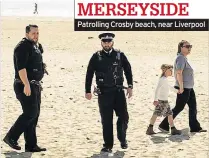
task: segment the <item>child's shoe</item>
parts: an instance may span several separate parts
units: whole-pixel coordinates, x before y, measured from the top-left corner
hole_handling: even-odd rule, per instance
[[[175,127],[171,129],[171,135],[181,135],[181,131],[176,129]]]
[[[146,132],[147,135],[151,135],[156,134],[153,129],[153,127],[148,127],[147,131]]]

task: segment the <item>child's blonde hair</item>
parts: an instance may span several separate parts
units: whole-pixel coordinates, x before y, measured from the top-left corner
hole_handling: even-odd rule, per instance
[[[167,70],[172,68],[173,70],[173,65],[167,64],[162,64],[161,67],[162,72],[161,77],[165,76],[166,69]]]

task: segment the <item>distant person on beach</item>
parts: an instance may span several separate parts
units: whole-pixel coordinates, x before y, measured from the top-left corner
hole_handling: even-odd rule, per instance
[[[173,113],[173,118],[175,118],[184,108],[186,104],[188,105],[189,109],[189,120],[190,132],[207,132],[207,130],[203,130],[199,123],[197,119],[197,108],[196,97],[194,89],[193,90],[194,84],[194,73],[193,69],[189,63],[187,57],[190,53],[192,48],[192,46],[188,41],[184,40],[183,39],[180,43],[179,41],[178,48],[177,57],[174,64],[174,73],[176,81],[175,84],[175,88],[179,90],[179,92],[176,99],[176,104],[172,111]],[[169,127],[168,120],[167,116],[161,123],[159,126],[159,130],[163,132],[169,132]]]
[[[124,82],[123,73],[123,69],[127,80],[128,87],[126,87],[127,91],[128,98],[132,97],[133,80],[131,66],[127,58],[124,53],[120,51],[113,48],[113,39],[115,35],[111,33],[103,33],[98,36],[101,40],[101,44],[103,49],[98,51],[94,53],[89,62],[86,75],[85,88],[85,96],[89,101],[92,97],[91,89],[92,81],[95,72],[97,86],[94,91],[97,93],[98,97],[99,108],[103,130],[103,135],[104,143],[101,152],[106,152],[111,153],[114,144],[113,131],[113,110],[118,117],[117,124],[117,136],[120,142],[121,148],[124,149],[128,148],[126,137],[126,131],[128,127],[129,117],[127,106],[126,97],[124,91],[123,80]]]
[[[151,119],[150,120],[150,125],[149,125],[147,130],[146,133],[148,135],[156,134],[153,129],[153,126],[157,118],[157,117],[161,117],[163,115],[164,117],[168,116],[168,121],[170,125],[171,129],[171,134],[174,135],[180,135],[181,133],[181,131],[177,130],[174,125],[172,113],[172,111],[171,109],[168,101],[169,89],[176,93],[178,93],[178,90],[168,84],[168,82],[167,78],[170,76],[172,76],[173,67],[172,65],[164,64],[161,66],[162,74],[159,80],[155,93],[155,98],[153,103],[155,106],[155,110]]]
[[[44,73],[47,73],[45,64],[43,62],[42,56],[43,50],[42,45],[38,42],[39,32],[37,25],[27,25],[26,28],[26,37],[21,40],[17,45],[14,50],[13,60],[14,60],[15,77],[14,84],[14,89],[16,96],[20,103],[22,107],[23,112],[18,118],[14,124],[10,129],[4,138],[3,141],[7,144],[12,148],[17,150],[21,150],[21,148],[18,144],[18,140],[21,134],[24,133],[25,145],[25,152],[37,152],[46,151],[46,148],[42,148],[37,145],[36,128],[40,112],[41,96],[42,87],[41,85],[41,81],[44,76]]]
[[[34,14],[38,14],[38,10],[37,7],[38,9],[37,3],[35,3],[35,7]]]

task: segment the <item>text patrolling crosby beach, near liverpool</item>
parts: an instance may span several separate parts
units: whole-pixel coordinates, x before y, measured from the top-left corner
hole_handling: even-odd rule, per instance
[[[105,30],[124,31],[144,31],[144,29],[152,31],[161,31],[162,29],[166,31],[171,31],[182,30],[189,31],[202,30],[207,29],[208,25],[208,21],[206,20],[198,20],[200,19],[194,20],[187,20],[177,19],[173,20],[157,19],[150,20],[146,19],[147,20],[137,19],[122,20],[120,19],[105,19],[93,20],[79,19],[77,20],[76,21],[76,30],[95,31]]]

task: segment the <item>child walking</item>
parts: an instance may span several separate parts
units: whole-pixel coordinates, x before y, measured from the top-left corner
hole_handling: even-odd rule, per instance
[[[170,125],[171,129],[171,134],[174,135],[180,135],[181,133],[181,131],[176,129],[174,125],[172,111],[168,102],[169,89],[176,93],[178,93],[178,90],[168,84],[168,82],[167,77],[172,76],[173,68],[173,66],[172,65],[164,64],[161,66],[162,74],[159,80],[155,93],[155,98],[153,104],[156,106],[153,115],[150,120],[150,125],[149,125],[147,130],[146,133],[148,135],[156,134],[153,129],[153,126],[157,118],[162,116],[167,117],[168,115],[168,121]]]

